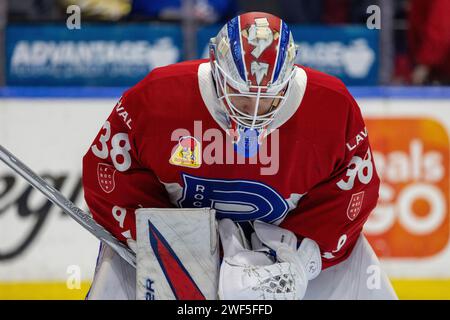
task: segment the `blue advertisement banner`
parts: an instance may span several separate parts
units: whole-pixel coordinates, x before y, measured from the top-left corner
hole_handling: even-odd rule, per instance
[[[363,26],[305,26],[291,25],[291,29],[293,34],[294,39],[299,47],[296,63],[307,66],[338,77],[347,85],[378,85],[379,57],[379,34],[378,30],[370,30]],[[199,56],[204,57],[208,57],[208,43],[210,38],[215,36],[220,29],[220,26],[208,26],[199,30],[198,37],[198,48]]]
[[[182,60],[182,34],[179,26],[171,25],[131,24],[129,25],[84,25],[78,30],[69,30],[65,26],[50,25],[28,26],[16,25],[8,26],[6,33],[6,77],[7,85],[14,86],[40,85],[45,86],[132,86],[147,75],[153,68],[178,62]]]
[[[183,59],[183,44],[182,31],[179,25],[155,24],[83,25],[81,30],[69,30],[64,26],[50,25],[28,26],[16,25],[8,26],[6,33],[6,78],[8,86],[131,86],[140,80],[155,67],[178,62]],[[327,27],[317,26],[295,26],[290,27],[299,47],[299,52],[296,63],[314,68],[338,77],[348,85],[376,85],[378,81],[379,57],[379,32],[362,27],[348,26]],[[198,57],[208,57],[208,40],[217,34],[221,26],[215,25],[199,29],[197,38],[198,48]]]

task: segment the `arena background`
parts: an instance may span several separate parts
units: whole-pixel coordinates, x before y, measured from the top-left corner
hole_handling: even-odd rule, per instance
[[[86,211],[81,184],[81,159],[109,113],[125,89],[138,81],[153,68],[184,60],[206,57],[208,40],[228,18],[242,11],[264,10],[281,16],[290,24],[299,47],[298,62],[338,76],[347,84],[361,107],[370,136],[378,172],[382,180],[379,203],[363,230],[379,257],[401,299],[450,299],[450,246],[449,173],[450,89],[450,35],[448,2],[444,0],[365,1],[342,0],[304,1],[230,1],[225,0],[145,1],[31,1],[0,1],[0,78],[0,144],[8,149],[80,207]],[[89,289],[99,245],[98,241],[69,217],[56,208],[4,165],[0,163],[0,299],[83,299]]]

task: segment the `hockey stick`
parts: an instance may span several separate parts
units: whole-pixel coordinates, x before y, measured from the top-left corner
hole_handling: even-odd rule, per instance
[[[135,253],[122,243],[117,240],[114,236],[94,221],[92,217],[81,209],[76,206],[69,200],[65,197],[57,190],[51,186],[1,145],[0,146],[0,159],[15,172],[21,176],[32,186],[44,194],[47,199],[60,208],[87,230],[100,240],[111,247],[114,251],[132,266],[136,268],[136,258]]]

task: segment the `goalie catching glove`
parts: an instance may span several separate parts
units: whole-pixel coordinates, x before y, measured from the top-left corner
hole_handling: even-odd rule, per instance
[[[220,270],[218,295],[221,300],[299,300],[303,298],[306,292],[308,281],[317,277],[321,270],[321,257],[319,248],[316,242],[307,238],[303,239],[297,250],[297,237],[290,231],[277,226],[259,221],[254,222],[255,231],[251,237],[251,246],[248,242],[240,226],[229,219],[224,219],[219,222],[219,232],[224,254]]]

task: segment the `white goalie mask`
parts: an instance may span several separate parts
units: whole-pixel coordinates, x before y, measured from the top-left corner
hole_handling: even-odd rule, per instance
[[[286,23],[279,18],[270,14],[259,12],[251,12],[243,14],[232,19],[221,29],[216,37],[210,40],[210,60],[218,98],[225,109],[231,120],[230,125],[234,126],[238,125],[252,129],[264,129],[270,124],[282,107],[288,96],[291,87],[290,83],[295,73],[294,63],[297,51],[292,35]],[[234,97],[250,97],[254,107],[250,113],[245,112],[233,103]],[[262,114],[261,105],[270,106],[266,111]]]

